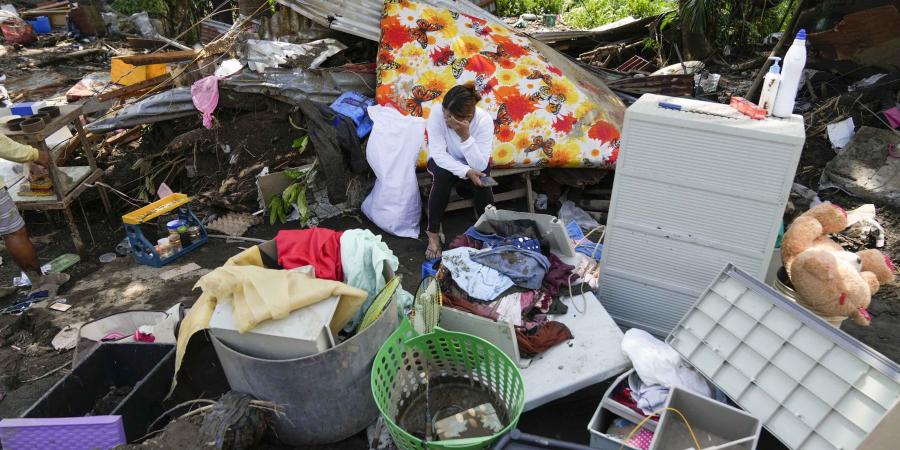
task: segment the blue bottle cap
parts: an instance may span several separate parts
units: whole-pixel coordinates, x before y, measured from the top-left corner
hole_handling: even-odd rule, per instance
[[[796,39],[799,40],[806,40],[806,30],[804,29],[800,29],[796,36]]]

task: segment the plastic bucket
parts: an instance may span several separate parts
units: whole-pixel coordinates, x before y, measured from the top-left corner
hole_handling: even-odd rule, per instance
[[[232,389],[250,394],[259,399],[276,402],[283,413],[275,417],[275,429],[279,440],[285,444],[301,447],[335,443],[348,438],[364,429],[377,419],[378,411],[365,381],[371,370],[374,355],[399,323],[395,297],[383,313],[372,325],[345,341],[316,355],[286,360],[272,360],[257,358],[237,351],[210,335],[213,344]]]
[[[396,446],[403,450],[441,449],[470,450],[486,448],[515,427],[524,408],[525,398],[524,381],[516,364],[501,350],[483,339],[467,334],[446,331],[438,328],[432,333],[417,335],[408,320],[404,321],[377,353],[371,376],[372,394]],[[401,406],[410,403],[420,390],[424,380],[434,380],[443,378],[461,379],[490,391],[491,397],[501,402],[507,414],[508,422],[500,432],[484,437],[425,442],[402,428],[398,423]]]

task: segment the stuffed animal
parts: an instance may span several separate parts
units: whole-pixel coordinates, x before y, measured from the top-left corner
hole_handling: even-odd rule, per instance
[[[871,317],[867,310],[873,294],[877,292],[881,284],[894,281],[894,266],[888,257],[877,250],[866,250],[855,253],[844,251],[840,245],[830,239],[827,235],[839,232],[848,226],[846,211],[837,206],[827,202],[811,209],[794,220],[785,233],[782,244],[782,255],[785,268],[798,296],[798,302],[823,317],[851,317],[858,325],[870,325]]]

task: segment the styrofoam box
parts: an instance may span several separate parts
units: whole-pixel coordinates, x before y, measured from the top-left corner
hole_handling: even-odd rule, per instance
[[[249,356],[265,359],[290,359],[313,355],[330,348],[335,345],[333,334],[328,326],[339,304],[339,298],[334,296],[307,307],[296,310],[283,319],[265,321],[243,334],[239,332],[233,318],[233,306],[229,303],[218,303],[210,322],[210,332],[217,338],[232,348]],[[315,278],[314,269],[310,266],[302,266],[291,271],[306,273]]]
[[[855,449],[900,401],[900,366],[869,347],[829,324],[803,307],[788,300],[768,286],[729,264],[688,312],[666,340],[670,345],[741,407],[761,420],[765,427],[789,447],[795,449]]]

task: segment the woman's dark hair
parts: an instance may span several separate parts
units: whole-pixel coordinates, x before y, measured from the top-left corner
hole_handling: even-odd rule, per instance
[[[476,104],[481,100],[481,96],[476,91],[474,83],[466,83],[464,84],[455,86],[448,91],[442,102],[443,108],[457,117],[470,117],[474,116]]]

